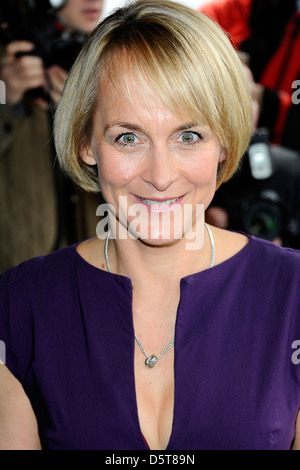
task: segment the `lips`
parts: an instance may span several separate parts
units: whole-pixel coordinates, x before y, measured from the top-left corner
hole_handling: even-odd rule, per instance
[[[175,209],[178,205],[180,205],[184,197],[184,195],[179,197],[171,198],[158,199],[156,198],[150,199],[135,195],[135,197],[139,203],[142,203],[147,209],[152,211],[155,212],[167,212],[167,211]]]
[[[179,200],[179,196],[178,198],[170,199],[162,201],[147,199],[146,199],[139,197],[140,200],[144,203],[148,205],[170,205],[174,203],[178,200]]]

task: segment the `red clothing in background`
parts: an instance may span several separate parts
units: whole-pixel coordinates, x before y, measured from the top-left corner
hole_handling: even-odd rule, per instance
[[[230,39],[237,49],[248,53],[250,58],[250,67],[256,81],[264,86],[265,90],[259,126],[269,127],[273,143],[280,143],[288,147],[300,150],[300,140],[299,133],[300,123],[299,108],[292,101],[292,95],[295,90],[292,85],[295,80],[300,79],[300,19],[299,2],[292,0],[279,1],[275,0],[216,0],[208,2],[198,9],[215,19],[229,34]]]

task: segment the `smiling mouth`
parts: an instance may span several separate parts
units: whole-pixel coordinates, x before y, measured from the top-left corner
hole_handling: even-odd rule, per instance
[[[147,199],[137,196],[143,203],[151,206],[154,205],[161,205],[159,206],[166,205],[171,205],[175,203],[180,199],[183,197],[181,196],[173,199],[163,200],[157,200]]]
[[[175,198],[165,199],[151,199],[145,198],[138,196],[134,195],[135,199],[146,208],[147,208],[148,211],[160,213],[165,212],[173,211],[177,209],[181,204],[185,197],[185,195],[180,196]]]

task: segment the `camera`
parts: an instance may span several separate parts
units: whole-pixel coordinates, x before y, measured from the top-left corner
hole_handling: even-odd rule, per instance
[[[272,241],[279,238],[284,246],[288,246],[298,249],[300,248],[300,154],[292,150],[279,146],[270,144],[268,140],[268,131],[264,129],[259,129],[252,138],[247,152],[244,156],[240,167],[235,176],[228,182],[223,184],[218,190],[211,205],[224,208],[228,214],[228,229],[240,231]]]
[[[73,64],[81,48],[85,38],[84,34],[80,32],[76,32],[71,34],[66,31],[63,22],[59,20],[59,9],[65,5],[66,0],[12,0],[6,1],[2,0],[0,7],[0,44],[4,45],[16,40],[26,40],[30,41],[35,45],[35,49],[30,53],[42,57],[46,68],[55,64],[60,66],[69,71]]]

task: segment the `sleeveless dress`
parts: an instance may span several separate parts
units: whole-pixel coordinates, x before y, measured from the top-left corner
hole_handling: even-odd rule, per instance
[[[175,397],[172,433],[166,450],[290,450],[295,433],[295,421],[300,405],[300,253],[251,236],[248,244],[233,257],[212,268],[183,278],[180,285],[181,295],[177,313],[175,336]],[[84,450],[149,450],[141,432],[138,418],[133,365],[134,335],[132,316],[132,292],[130,279],[95,268],[86,262],[73,245],[49,255],[27,261],[3,274],[0,279],[0,339],[5,346],[6,365],[22,384],[29,397],[38,420],[43,449]]]

